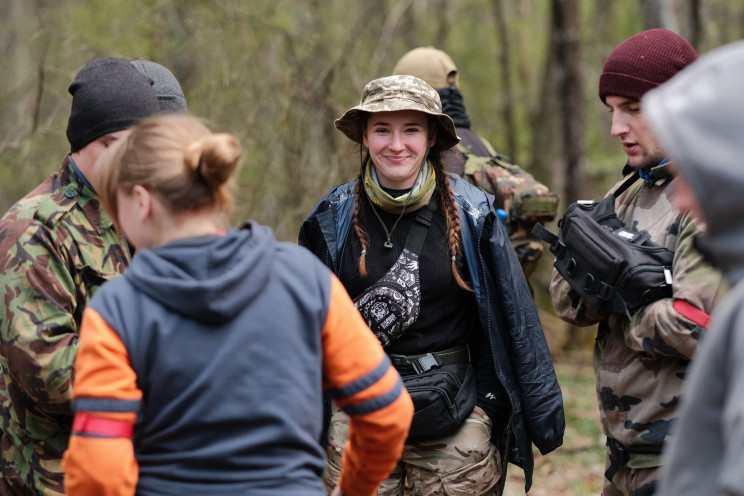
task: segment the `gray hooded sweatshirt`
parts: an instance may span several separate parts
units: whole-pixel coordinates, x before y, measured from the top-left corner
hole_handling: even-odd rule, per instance
[[[707,232],[699,244],[722,271],[733,288],[712,315],[711,326],[690,369],[680,416],[669,444],[664,453],[664,474],[658,495],[665,496],[744,494],[744,281],[744,136],[744,40],[711,51],[659,88],[649,91],[642,101],[644,113],[664,146],[677,163],[680,171],[690,184],[706,217]]]

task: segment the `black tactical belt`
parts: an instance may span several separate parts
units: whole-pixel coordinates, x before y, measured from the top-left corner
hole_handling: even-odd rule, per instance
[[[456,347],[441,351],[415,355],[410,355],[388,354],[393,365],[401,373],[412,373],[421,374],[439,366],[446,365],[453,365],[470,363],[470,354],[468,345],[464,344]]]
[[[619,466],[625,466],[629,462],[631,454],[648,454],[657,455],[662,453],[662,445],[645,445],[625,446],[614,438],[608,437],[606,443],[612,457]]]

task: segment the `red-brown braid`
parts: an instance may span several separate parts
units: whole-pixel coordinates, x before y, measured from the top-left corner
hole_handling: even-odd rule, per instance
[[[363,195],[365,195],[363,186],[364,176],[364,166],[362,166],[357,181],[355,192],[355,204],[352,219],[352,226],[360,244],[361,248],[361,255],[359,261],[359,274],[363,277],[367,277],[366,260],[366,251],[369,245],[370,241],[369,235],[363,226],[364,222],[363,215]]]
[[[451,265],[451,270],[454,278],[458,285],[464,289],[472,291],[470,287],[463,279],[459,273],[456,261],[458,256],[460,256],[462,251],[461,228],[454,197],[445,173],[438,157],[431,157],[431,163],[435,166],[436,176],[436,182],[440,193],[442,204],[442,208],[445,214],[447,233],[447,237],[450,254],[452,258]]]

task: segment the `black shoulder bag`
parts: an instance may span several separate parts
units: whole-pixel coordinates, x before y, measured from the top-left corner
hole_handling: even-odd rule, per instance
[[[550,245],[550,250],[555,256],[554,267],[580,296],[595,309],[601,312],[624,315],[629,319],[636,310],[652,302],[672,295],[672,264],[675,253],[652,241],[648,232],[628,229],[618,219],[614,207],[616,198],[640,177],[635,173],[619,186],[615,192],[598,202],[578,202],[570,205],[558,223],[559,231],[557,235],[550,232],[541,224],[536,224],[532,233]]]
[[[470,353],[467,344],[455,348],[416,355],[403,355],[389,354],[391,361],[401,375],[403,382],[413,401],[415,410],[409,433],[409,440],[437,439],[450,434],[458,429],[473,410],[477,397],[474,369],[470,362]],[[386,274],[356,298],[354,302],[366,322],[385,348],[400,337],[417,320],[420,310],[421,294],[418,257],[438,204],[433,199],[428,205],[419,211],[407,237],[405,246],[397,260]]]
[[[380,341],[384,348],[396,340],[418,319],[421,295],[418,257],[438,203],[432,199],[428,205],[419,211],[407,237],[405,246],[398,258],[386,274],[354,299],[354,303],[367,324]]]

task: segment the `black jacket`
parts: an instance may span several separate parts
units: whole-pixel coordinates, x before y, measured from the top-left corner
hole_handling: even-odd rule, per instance
[[[550,354],[530,291],[504,228],[492,207],[493,197],[453,174],[448,174],[459,212],[465,256],[482,326],[487,334],[493,357],[494,372],[507,392],[511,405],[510,423],[514,442],[509,457],[510,461],[522,467],[525,473],[526,491],[530,489],[534,464],[531,443],[545,455],[562,445],[565,422],[562,397]],[[353,213],[356,180],[332,188],[317,205],[302,225],[299,237],[300,244],[310,249],[334,272],[339,273]]]

